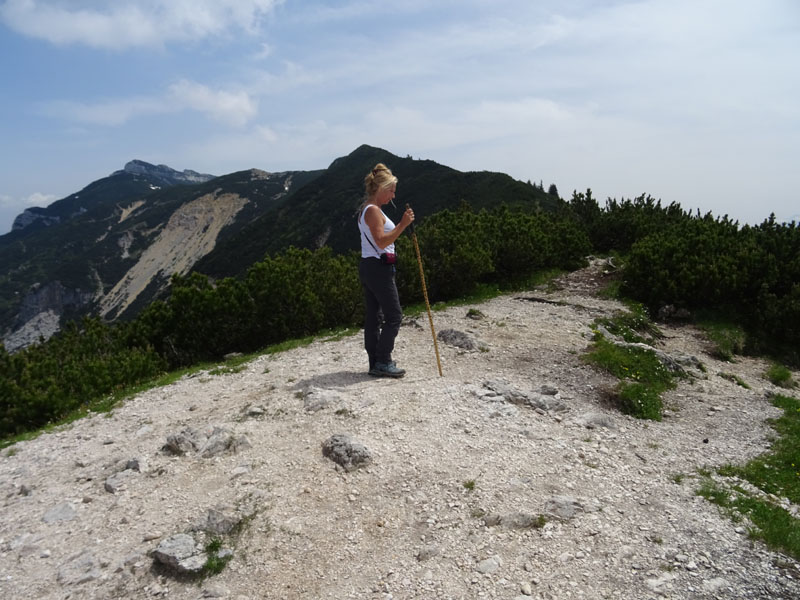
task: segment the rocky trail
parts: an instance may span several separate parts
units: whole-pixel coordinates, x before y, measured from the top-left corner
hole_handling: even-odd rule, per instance
[[[368,377],[361,336],[318,340],[308,346],[251,360],[244,368],[203,371],[129,399],[106,415],[95,415],[0,452],[0,597],[7,599],[215,598],[232,599],[436,599],[707,598],[800,599],[800,565],[748,538],[746,522],[735,523],[696,493],[701,470],[744,461],[768,450],[771,431],[764,419],[781,415],[766,396],[778,390],[763,378],[766,362],[746,357],[725,364],[709,356],[703,336],[691,326],[662,325],[661,351],[696,356],[706,368],[666,395],[663,422],[638,421],[609,408],[602,399],[616,381],[581,362],[594,320],[624,307],[595,295],[604,279],[602,260],[559,280],[557,285],[434,313],[444,376],[439,377],[426,315],[404,320],[394,357],[409,373],[400,381]],[[209,559],[223,569],[217,574],[196,576]],[[751,390],[718,375],[734,372]]]

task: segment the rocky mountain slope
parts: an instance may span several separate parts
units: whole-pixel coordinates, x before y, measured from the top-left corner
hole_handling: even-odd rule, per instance
[[[125,168],[42,210],[47,219],[38,219],[0,238],[0,328],[6,348],[12,351],[55,333],[64,320],[90,314],[110,320],[134,313],[164,291],[173,273],[185,274],[222,239],[237,232],[244,225],[295,190],[317,175],[313,172],[268,173],[254,169],[215,178],[190,171],[177,172],[163,165],[155,166],[139,161],[130,161]]]
[[[506,174],[486,172],[463,173],[428,160],[403,159],[379,148],[364,145],[322,170],[273,173],[255,169],[214,177],[131,160],[125,168],[44,209],[35,209],[10,233],[0,237],[0,328],[6,348],[12,351],[49,336],[66,320],[94,314],[110,321],[120,318],[132,318],[145,306],[167,291],[171,275],[197,270],[216,278],[241,275],[268,253],[280,252],[291,246],[316,249],[327,244],[337,253],[357,249],[357,239],[352,236],[357,208],[363,199],[363,175],[378,162],[388,163],[400,178],[402,203],[412,203],[419,219],[445,208],[456,209],[465,201],[477,209],[505,204],[550,211],[562,201],[539,187],[514,180]]]
[[[394,356],[409,373],[400,381],[369,378],[360,336],[317,340],[309,346],[256,358],[239,369],[209,369],[129,399],[109,415],[98,415],[4,450],[0,456],[0,594],[3,598],[338,599],[718,598],[793,599],[800,597],[800,565],[747,538],[746,523],[733,523],[695,493],[699,470],[743,461],[766,451],[771,431],[764,419],[780,414],[765,397],[774,388],[762,378],[766,363],[749,357],[722,364],[707,354],[705,341],[695,328],[664,326],[663,352],[696,356],[707,368],[666,395],[663,422],[638,421],[608,408],[601,399],[613,380],[585,365],[580,356],[590,342],[593,320],[624,308],[593,293],[603,280],[600,263],[560,279],[557,287],[499,297],[480,305],[455,307],[434,314],[436,329],[451,342],[439,341],[444,377],[439,377],[427,316],[405,319]],[[188,574],[206,563],[209,553],[223,570],[202,580]],[[748,390],[717,374],[732,371],[752,387]]]

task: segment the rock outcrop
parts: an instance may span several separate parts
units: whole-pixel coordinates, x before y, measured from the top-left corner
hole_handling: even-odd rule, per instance
[[[33,285],[22,301],[16,323],[12,330],[6,333],[3,339],[6,349],[11,352],[31,344],[42,338],[47,339],[60,329],[61,316],[67,311],[76,310],[91,304],[94,298],[94,291],[66,288],[58,280],[43,284]]]
[[[204,174],[191,170],[178,171],[165,165],[153,165],[144,161],[138,160],[132,160],[125,164],[123,171],[129,173],[146,176],[160,182],[165,185],[170,185],[203,183],[215,178],[215,175]]]

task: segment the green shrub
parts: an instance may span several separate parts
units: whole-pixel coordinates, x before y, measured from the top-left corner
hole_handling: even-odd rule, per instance
[[[165,368],[165,361],[149,346],[128,346],[126,325],[114,327],[103,324],[99,319],[85,318],[80,325],[72,322],[45,343],[31,346],[11,356],[0,346],[0,436],[6,437],[34,430],[59,420],[76,411],[90,409],[96,401],[120,388],[151,378]]]
[[[533,212],[501,206],[490,211],[473,212],[467,204],[457,211],[446,210],[432,216],[417,228],[417,236],[430,302],[446,301],[470,295],[483,285],[513,287],[528,281],[538,272],[555,269],[574,269],[584,264],[584,257],[592,250],[584,230],[568,215],[557,215]],[[398,288],[402,302],[417,303],[423,299],[416,253],[410,240],[405,236],[398,239],[396,247],[399,258],[398,277]]]
[[[491,251],[488,244],[485,225],[480,216],[466,209],[457,212],[443,211],[428,219],[418,232],[418,241],[426,278],[430,302],[459,297],[470,293],[478,283],[486,279],[494,270]]]
[[[584,194],[575,192],[569,204],[569,210],[577,223],[581,224],[590,240],[595,252],[605,254],[614,251],[627,253],[637,241],[672,225],[685,222],[691,216],[675,202],[666,207],[661,207],[661,202],[648,195],[642,195],[632,200],[626,198],[620,201],[608,198],[602,211],[592,196],[591,189]]]
[[[790,389],[796,387],[796,383],[792,378],[791,371],[786,367],[778,363],[774,363],[767,369],[766,376],[769,381],[775,385]]]
[[[777,352],[793,363],[800,363],[800,260],[800,228],[795,224],[777,224],[773,216],[758,227],[742,226],[726,218],[684,216],[683,221],[651,233],[633,243],[625,264],[623,293],[642,302],[652,311],[668,304],[691,309],[705,309],[731,315],[747,333],[747,342],[751,350]],[[722,355],[732,355],[723,345]]]

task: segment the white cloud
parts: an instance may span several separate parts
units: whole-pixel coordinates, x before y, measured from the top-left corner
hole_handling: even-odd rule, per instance
[[[122,3],[81,0],[0,0],[0,23],[53,42],[117,48],[211,39],[214,44],[196,44],[189,54],[193,65],[169,72],[184,53],[171,51],[158,66],[169,85],[150,90],[114,91],[120,98],[98,97],[46,104],[45,113],[79,123],[117,126],[137,119],[132,143],[146,152],[156,142],[168,165],[178,160],[197,170],[219,173],[255,166],[268,170],[321,167],[365,142],[399,154],[430,158],[457,168],[502,170],[516,177],[556,183],[563,196],[590,186],[600,198],[648,193],[695,207],[721,199],[714,212],[726,213],[734,202],[760,215],[762,206],[751,198],[791,198],[798,177],[791,161],[800,147],[800,83],[794,66],[798,37],[796,0],[704,0],[575,0],[571,2],[515,0],[409,0],[389,5],[373,0],[316,0],[288,2],[275,15],[274,29],[261,28],[277,1],[128,0]],[[222,122],[229,128],[176,120],[168,140],[146,131],[151,121],[160,125],[168,120],[142,117],[181,114]],[[218,43],[254,31],[247,45]],[[113,144],[125,147],[127,131],[119,126]],[[96,53],[107,68],[108,54]],[[780,214],[797,213],[793,204]]]
[[[334,158],[350,153],[361,143],[371,143],[357,124],[332,125],[322,120],[313,120],[305,122],[290,124],[281,123],[272,125],[263,124],[241,130],[196,140],[175,149],[176,159],[196,170],[220,173],[236,171],[248,168],[258,168],[269,171],[316,169],[327,167]]]
[[[164,44],[169,42],[198,40],[213,36],[224,35],[234,29],[255,32],[261,21],[281,0],[129,0],[125,2],[78,2],[67,0],[6,0],[0,7],[0,20],[10,28],[20,33],[56,44],[83,44],[93,47],[116,49]]]
[[[21,211],[29,207],[45,207],[59,198],[55,195],[36,192],[21,198],[16,198],[6,194],[0,194],[0,208],[7,209],[11,209]]]
[[[305,25],[318,24],[329,27],[345,22],[349,23],[367,21],[380,24],[382,20],[389,21],[400,15],[417,13],[424,9],[429,9],[431,5],[430,0],[405,0],[401,2],[389,3],[373,0],[347,0],[343,2],[332,3],[328,0],[316,2],[305,0],[301,6],[297,7],[297,20]],[[463,4],[465,0],[457,0],[456,8]],[[446,3],[442,0],[437,0],[441,5]],[[380,30],[380,26],[376,26],[374,30]]]
[[[22,200],[22,204],[31,207],[46,207],[59,198],[55,195],[42,193],[38,192],[34,192]]]
[[[276,131],[272,128],[267,126],[257,126],[255,130],[259,137],[264,141],[270,143],[274,143],[279,141],[279,136]]]
[[[15,196],[8,194],[0,194],[0,236],[10,231],[15,218],[19,215],[26,209],[33,207],[46,207],[58,198],[55,195],[36,192],[26,196]]]
[[[40,112],[46,116],[91,125],[116,126],[124,124],[132,119],[143,115],[164,113],[170,110],[164,101],[154,98],[139,97],[139,98],[118,99],[92,103],[85,103],[59,100],[43,103],[40,108]]]
[[[85,103],[69,101],[53,101],[41,104],[39,111],[46,116],[90,125],[119,126],[141,116],[175,113],[185,110],[196,111],[205,114],[218,121],[237,127],[243,126],[257,114],[257,102],[244,91],[214,90],[203,84],[186,80],[181,80],[170,86],[161,97],[141,97],[117,99],[91,103]]]
[[[185,80],[181,80],[169,87],[169,96],[177,105],[205,113],[216,119],[234,126],[243,126],[258,113],[257,103],[244,91],[231,92],[222,90],[215,91],[202,84]]]

